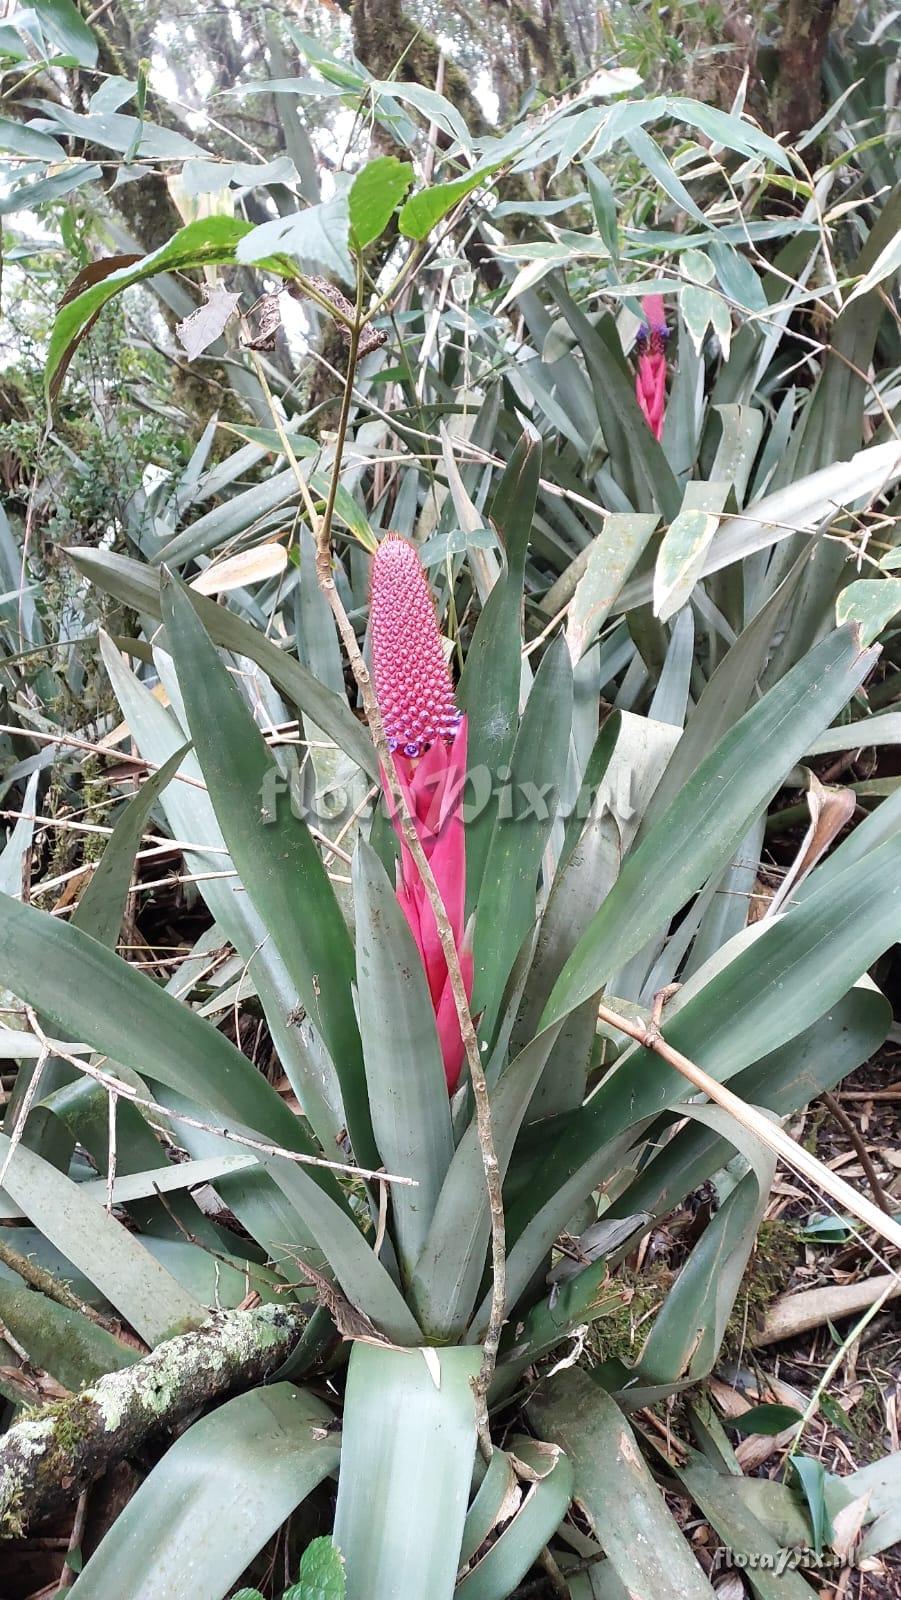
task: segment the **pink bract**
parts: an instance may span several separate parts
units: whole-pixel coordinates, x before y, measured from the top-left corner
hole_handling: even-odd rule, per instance
[[[656,439],[661,439],[664,424],[666,399],[666,345],[669,335],[662,295],[648,295],[642,301],[642,308],[646,320],[637,337],[638,359],[636,381],[636,399]]]
[[[433,601],[415,546],[397,534],[387,535],[373,559],[371,598],[372,657],[376,695],[403,793],[451,925],[468,998],[472,991],[473,961],[465,942],[465,839],[462,810],[467,754],[467,723],[456,707],[452,681],[445,660]],[[382,783],[401,850],[396,893],[422,960],[434,1011],[449,1093],[457,1087],[464,1051],[449,975],[432,908],[391,804],[389,787],[383,773]]]

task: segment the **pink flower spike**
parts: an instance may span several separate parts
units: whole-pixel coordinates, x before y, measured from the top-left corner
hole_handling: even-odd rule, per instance
[[[636,397],[640,408],[657,440],[662,436],[665,414],[666,392],[666,346],[669,335],[662,296],[650,295],[643,298],[642,307],[646,321],[639,331],[636,340],[638,355],[636,382]]]
[[[381,543],[373,561],[371,593],[372,656],[376,695],[404,798],[435,880],[453,933],[467,997],[472,993],[473,957],[464,946],[465,846],[462,805],[467,755],[467,722],[457,708],[429,588],[415,546],[392,532]],[[434,914],[417,868],[404,839],[383,772],[382,783],[401,850],[397,896],[420,954],[434,1008],[449,1094],[457,1087],[464,1053],[447,966]]]

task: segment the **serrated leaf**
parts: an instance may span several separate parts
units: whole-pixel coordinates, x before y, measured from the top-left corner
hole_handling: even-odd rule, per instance
[[[302,1556],[299,1568],[297,1583],[285,1591],[283,1600],[344,1600],[346,1589],[343,1558],[332,1539],[324,1536],[313,1540]]]
[[[287,255],[294,258],[302,268],[334,273],[349,285],[354,282],[354,269],[348,246],[350,221],[347,195],[339,195],[304,210],[260,224],[244,235],[237,246],[236,259],[243,264],[254,264],[276,255]]]
[[[474,171],[462,178],[432,186],[413,195],[404,204],[399,215],[398,225],[402,236],[418,241],[424,239],[435,225],[445,217],[459,201],[471,193],[489,177],[493,168]]]
[[[407,193],[413,178],[413,167],[393,156],[383,156],[369,162],[356,176],[350,190],[348,204],[351,233],[357,249],[362,250],[382,234],[395,210]]]

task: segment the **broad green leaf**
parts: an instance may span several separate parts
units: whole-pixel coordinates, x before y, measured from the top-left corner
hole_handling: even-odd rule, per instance
[[[869,980],[862,980],[822,1017],[801,1034],[736,1074],[729,1085],[742,1100],[783,1117],[793,1114],[829,1090],[876,1052],[886,1036],[891,1020],[889,1004]],[[609,1209],[614,1217],[644,1212],[657,1216],[670,1212],[731,1158],[732,1144],[696,1121],[685,1126],[646,1162],[639,1175]]]
[[[743,117],[723,111],[691,98],[676,96],[666,96],[666,112],[696,128],[716,144],[749,156],[762,155],[787,172],[792,170],[788,156],[780,144]]]
[[[98,44],[95,36],[81,15],[73,0],[33,0],[34,10],[46,35],[59,49],[62,54],[73,57],[79,66],[89,68],[96,67],[98,56]]]
[[[901,610],[901,578],[882,578],[884,579],[854,581],[842,590],[836,602],[836,620],[839,625],[852,620],[859,625],[862,645],[867,646],[875,642],[886,627]]]
[[[383,96],[410,106],[460,144],[463,149],[468,151],[472,148],[471,138],[464,119],[454,105],[446,98],[434,90],[418,83],[394,79],[382,82],[372,79],[367,86],[375,102]]]
[[[802,1413],[792,1406],[776,1403],[765,1403],[753,1407],[731,1420],[731,1425],[744,1436],[755,1435],[775,1435],[786,1429],[794,1426],[803,1420]]]
[[[324,1149],[333,1143],[345,1125],[336,1075],[323,1047],[315,1046],[308,1029],[291,1022],[299,1003],[298,991],[247,893],[239,886],[237,878],[210,876],[211,861],[218,872],[234,870],[195,756],[188,754],[181,769],[182,781],[172,783],[163,793],[161,805],[174,838],[200,847],[183,851],[187,871],[198,876],[198,888],[221,934],[240,956],[260,1000],[278,1057],[305,1115]],[[185,721],[172,659],[157,649],[154,659],[173,706],[168,711],[126,667],[111,642],[101,635],[101,655],[138,752],[154,763],[166,762],[182,741]]]
[[[84,1194],[80,1186],[20,1143],[5,1174],[4,1188],[34,1225],[75,1265],[81,1269],[149,1345],[201,1325],[207,1315],[205,1307],[183,1289],[124,1225],[107,1213],[101,1200]],[[0,1135],[0,1170],[6,1164],[12,1142],[5,1135]]]
[[[829,466],[802,477],[748,505],[740,515],[728,519],[708,550],[700,576],[708,576],[798,533],[818,533],[839,515],[843,505],[853,506],[885,491],[901,474],[901,444],[892,441],[867,447],[847,460],[835,461]],[[628,610],[645,604],[652,599],[651,575],[631,579],[618,598],[618,610]]]
[[[679,994],[664,1028],[667,1040],[721,1082],[790,1041],[830,1010],[895,937],[897,918],[893,900],[901,890],[901,849],[895,836],[825,881],[821,887],[754,936],[745,933],[713,962],[714,974],[699,972]],[[636,1046],[624,1054],[588,1102],[579,1110],[544,1132],[540,1153],[530,1166],[528,1187],[507,1210],[508,1238],[517,1240],[508,1253],[508,1282],[526,1281],[586,1193],[601,1179],[619,1135],[637,1140],[643,1121],[687,1097],[687,1082],[650,1052]]]
[[[539,483],[541,450],[539,441],[524,435],[519,441],[498,484],[490,512],[491,520],[498,531],[506,558],[505,568],[485,603],[472,637],[458,691],[458,703],[468,716],[468,770],[479,809],[467,826],[467,905],[470,912],[475,906],[497,812],[497,801],[493,794],[501,767],[508,763],[517,728],[521,674],[521,610],[526,557]]]
[[[560,638],[546,651],[530,693],[510,759],[508,786],[512,812],[508,817],[505,806],[499,809],[490,842],[477,905],[474,938],[474,965],[473,1010],[484,1013],[480,1028],[490,1040],[500,1009],[504,987],[518,952],[535,919],[535,891],[542,855],[556,816],[571,730],[573,696],[571,660],[564,640]]]
[[[495,1448],[482,1480],[467,1513],[461,1549],[461,1564],[469,1562],[497,1524],[499,1515],[516,1483],[514,1470],[507,1451]]]
[[[391,217],[407,192],[413,179],[413,167],[393,156],[383,156],[371,161],[357,174],[351,187],[348,201],[351,235],[354,243],[359,250],[363,250],[383,233]]]
[[[287,255],[297,260],[302,268],[334,273],[347,284],[354,282],[354,270],[349,251],[349,227],[348,196],[341,194],[297,212],[262,223],[248,231],[242,229],[242,236],[236,244],[235,259],[243,264],[265,263],[270,257]]]
[[[575,665],[597,636],[614,606],[618,595],[659,523],[657,513],[609,513],[604,520],[603,529],[587,548],[587,555],[571,601],[566,623],[566,636]]]
[[[89,143],[120,151],[131,161],[139,151],[144,157],[176,160],[193,157],[203,157],[205,151],[176,130],[156,125],[138,118],[111,112],[96,112],[84,115],[72,111],[56,101],[44,100],[36,103],[47,116],[62,129]]]
[[[233,261],[238,242],[252,226],[241,219],[218,215],[193,222],[178,230],[167,243],[131,265],[119,268],[60,306],[51,333],[45,366],[45,383],[50,398],[56,393],[73,350],[89,325],[110,298],[132,285],[156,274]]]
[[[810,1516],[813,1533],[813,1549],[819,1555],[825,1543],[830,1542],[833,1536],[833,1528],[825,1497],[825,1470],[821,1461],[812,1457],[792,1455],[791,1465],[803,1492]]]
[[[418,241],[425,239],[433,227],[449,213],[455,205],[487,180],[493,168],[472,172],[461,178],[432,186],[416,193],[407,199],[400,212],[398,225],[402,236]]]
[[[416,1179],[417,1187],[391,1186],[391,1212],[395,1239],[403,1272],[409,1277],[427,1237],[439,1195],[454,1153],[447,1087],[431,1001],[422,962],[384,867],[368,844],[361,839],[355,853],[353,875],[356,918],[358,1011],[373,1129],[381,1160],[388,1171]]]
[[[214,1028],[140,972],[60,920],[0,896],[0,958],[8,987],[60,1026],[142,1077],[160,1082],[236,1132],[262,1135],[287,1150],[319,1156],[319,1148],[258,1069]],[[295,1211],[287,1210],[279,1246],[281,1256],[306,1249],[312,1236],[353,1302],[393,1339],[409,1343],[417,1338],[417,1326],[395,1285],[348,1214],[345,1197],[328,1170],[314,1167],[308,1170],[282,1156],[261,1153],[261,1161]]]
[[[633,1432],[612,1398],[583,1370],[574,1368],[556,1374],[540,1386],[528,1406],[528,1415],[540,1437],[558,1444],[570,1459],[574,1470],[574,1493],[617,1576],[630,1594],[653,1597],[677,1594],[688,1600],[712,1600],[713,1592],[641,1456]]]
[[[809,743],[834,717],[872,667],[873,655],[860,651],[853,629],[838,630],[814,649],[725,735],[626,861],[615,886],[573,952],[550,997],[542,1021],[557,1020],[600,989],[614,971],[640,949],[710,874],[722,868],[759,811],[766,805]],[[656,894],[648,894],[648,883],[658,885]]]
[[[198,617],[188,593],[180,583],[164,574],[161,586],[162,609],[197,754],[225,841],[240,877],[291,975],[313,1024],[327,1046],[338,1074],[351,1142],[360,1165],[377,1166],[358,1029],[348,1000],[354,972],[353,946],[322,860],[305,822],[294,814],[288,795],[278,795],[278,770],[252,715]]]
[[[338,1466],[339,1444],[326,1430],[334,1418],[317,1397],[289,1383],[276,1383],[235,1398],[192,1425],[168,1450],[140,1485],[92,1555],[71,1592],[74,1600],[122,1600],[126,1592],[147,1600],[185,1600],[185,1574],[190,1574],[191,1600],[222,1600],[253,1558],[304,1499]]]
[[[480,1367],[481,1351],[466,1347],[400,1351],[355,1341],[348,1367],[334,1540],[346,1561],[347,1600],[396,1600],[397,1594],[431,1600],[451,1600],[459,1558],[476,1442],[475,1409],[471,1384]]]
[[[639,838],[656,822],[697,769],[703,759],[739,719],[753,700],[757,682],[766,664],[777,628],[803,577],[811,552],[810,548],[800,555],[787,576],[726,653],[704,687],[694,710],[689,716],[683,733],[649,802],[639,833]]]
[[[255,661],[279,690],[323,730],[372,777],[378,776],[378,765],[370,738],[351,712],[345,700],[319,682],[314,675],[266,635],[228,609],[189,590],[190,600],[210,637],[220,646]],[[162,614],[158,572],[144,564],[106,551],[76,547],[67,552],[74,566],[100,589],[126,604],[159,620]]]
[[[657,143],[651,138],[643,127],[639,127],[626,134],[625,142],[630,146],[634,154],[661,188],[678,207],[706,227],[708,218],[696,203]]]
[[[700,509],[683,509],[666,530],[655,564],[653,608],[655,616],[666,622],[685,602],[693,586],[694,575],[699,568],[719,525],[719,516]]]
[[[461,1580],[454,1591],[458,1600],[505,1600],[514,1593],[564,1519],[572,1497],[574,1476],[572,1463],[558,1447],[525,1437],[513,1437],[507,1448],[518,1463],[522,1462],[532,1476],[519,1509],[487,1551]]]
[[[756,1237],[775,1173],[776,1157],[729,1113],[714,1105],[684,1107],[685,1114],[725,1136],[750,1167],[721,1205],[690,1252],[654,1320],[637,1365],[629,1371],[640,1387],[672,1387],[707,1376],[714,1366]]]
[[[0,952],[6,986],[61,1029],[142,1076],[165,1083],[232,1127],[237,1123],[292,1150],[318,1154],[297,1120],[256,1067],[217,1030],[160,988],[147,975],[60,919],[2,896],[0,900]],[[336,1198],[340,1192],[329,1175],[321,1182]]]

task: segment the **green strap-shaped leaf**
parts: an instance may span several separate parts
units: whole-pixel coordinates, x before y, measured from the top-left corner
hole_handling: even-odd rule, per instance
[[[572,727],[573,685],[571,659],[562,636],[546,652],[533,684],[511,755],[509,778],[503,783],[512,805],[498,808],[478,898],[474,938],[474,1012],[484,1012],[481,1027],[490,1040],[500,1010],[505,985],[517,953],[535,919],[535,890],[542,854],[555,819]]]
[[[688,1600],[713,1600],[714,1591],[698,1564],[640,1454],[634,1434],[613,1399],[580,1368],[560,1372],[539,1388],[527,1411],[539,1435],[560,1445],[572,1462],[575,1475],[574,1492],[617,1575],[630,1594],[661,1600],[676,1594]]]
[[[162,608],[195,748],[225,841],[241,879],[285,963],[313,1023],[330,1052],[340,1082],[348,1130],[360,1165],[377,1166],[359,1036],[350,996],[354,973],[353,947],[324,865],[304,819],[294,815],[289,795],[279,793],[279,773],[254,718],[201,623],[184,586],[164,573],[161,584]]]
[[[61,1384],[74,1391],[108,1373],[131,1365],[139,1359],[139,1351],[123,1342],[79,1311],[58,1304],[47,1296],[23,1285],[19,1280],[0,1276],[0,1319],[29,1353],[30,1360],[37,1367],[52,1374]]]
[[[357,1341],[352,1347],[348,1371],[334,1541],[346,1559],[347,1600],[435,1600],[451,1600],[459,1558],[476,1442],[474,1399],[471,1384],[480,1367],[481,1351],[466,1347],[400,1351]]]
[[[187,1573],[192,1600],[222,1600],[259,1550],[305,1497],[336,1468],[340,1447],[332,1435],[322,1436],[334,1418],[318,1398],[290,1384],[280,1383],[237,1397],[194,1424],[166,1452],[116,1519],[71,1591],[74,1600],[123,1600],[123,1595],[141,1595],[142,1600],[184,1600]],[[223,1528],[223,1507],[227,1507],[227,1527]]]
[[[82,1194],[81,1187],[21,1143],[16,1149],[4,1178],[4,1187],[23,1212],[61,1252],[91,1280],[135,1330],[150,1345],[200,1325],[207,1318],[206,1308],[165,1270],[130,1231],[105,1210],[102,1199]],[[0,1169],[6,1163],[12,1141],[0,1134]]]
[[[722,869],[757,813],[766,805],[814,737],[828,725],[872,667],[874,654],[860,651],[854,631],[849,627],[838,630],[823,641],[732,728],[704,760],[661,819],[628,858],[615,885],[576,948],[552,991],[542,1022],[558,1020],[602,987],[612,973],[639,951],[712,873]]]
[[[901,841],[895,836],[840,874],[750,941],[742,934],[738,953],[730,963],[717,959],[715,975],[705,982],[703,972],[690,982],[665,1025],[666,1039],[721,1082],[789,1041],[830,1010],[897,936],[896,896],[901,892]],[[508,1210],[508,1238],[517,1240],[508,1254],[508,1282],[525,1282],[581,1200],[604,1173],[611,1143],[639,1132],[642,1122],[686,1097],[688,1083],[651,1052],[635,1046],[582,1108],[546,1131],[542,1157],[530,1170],[528,1187]]]
[[[658,1312],[634,1372],[639,1387],[674,1387],[689,1378],[693,1382],[709,1374],[717,1358],[726,1328],[754,1243],[775,1173],[776,1157],[730,1113],[717,1106],[684,1106],[686,1115],[723,1135],[748,1161],[749,1169],[716,1212],[689,1255]]]
[[[130,965],[85,934],[46,913],[0,895],[0,963],[8,989],[50,1020],[54,1027],[147,1078],[160,1081],[190,1099],[211,1117],[252,1130],[291,1150],[320,1154],[298,1121],[257,1068],[208,1022],[157,986],[145,973]],[[330,1174],[322,1173],[322,1184],[337,1201],[341,1193]]]
[[[72,924],[113,950],[118,939],[136,857],[153,805],[178,770],[188,747],[183,745],[154,773],[150,775],[119,816],[113,833],[73,913]]]
[[[787,1552],[766,1525],[755,1516],[745,1502],[741,1486],[745,1480],[698,1463],[677,1470],[677,1476],[732,1555],[732,1564],[746,1571],[757,1600],[812,1600],[813,1590],[787,1558]],[[777,1489],[777,1485],[766,1484],[767,1488]]]
[[[501,536],[507,567],[492,589],[475,629],[459,686],[458,701],[468,718],[468,765],[477,805],[475,814],[467,826],[467,906],[475,907],[497,811],[497,800],[493,793],[500,769],[508,763],[517,728],[521,670],[521,609],[526,556],[539,485],[541,443],[524,435],[520,440],[499,483],[489,516]]]
[[[256,628],[216,602],[190,591],[190,600],[211,638],[224,648],[246,656],[257,663],[289,700],[305,713],[371,776],[378,777],[378,765],[373,746],[364,728],[356,721],[345,700],[321,684],[305,667]],[[133,608],[160,620],[162,612],[158,572],[141,563],[107,551],[76,548],[67,552],[76,568],[100,589]]]
[[[574,1476],[572,1463],[558,1447],[525,1437],[517,1437],[508,1444],[511,1454],[535,1475],[534,1481],[524,1486],[525,1494],[519,1509],[487,1552],[463,1578],[455,1590],[456,1600],[505,1600],[514,1593],[566,1515],[572,1497]]]
[[[461,1336],[470,1317],[484,1272],[486,1250],[490,1235],[490,1217],[483,1159],[474,1119],[464,1133],[447,1174],[411,1288],[411,1299],[421,1324],[431,1337],[443,1340]],[[528,1046],[504,1072],[490,1095],[498,1169],[504,1177],[520,1127],[558,1031],[550,1028]]]
[[[353,876],[356,919],[358,1008],[373,1128],[380,1156],[388,1171],[416,1179],[417,1187],[391,1186],[391,1211],[394,1234],[402,1269],[410,1275],[426,1239],[441,1188],[454,1153],[448,1093],[433,1011],[422,963],[404,916],[382,864],[371,847],[361,840],[354,857]]]

